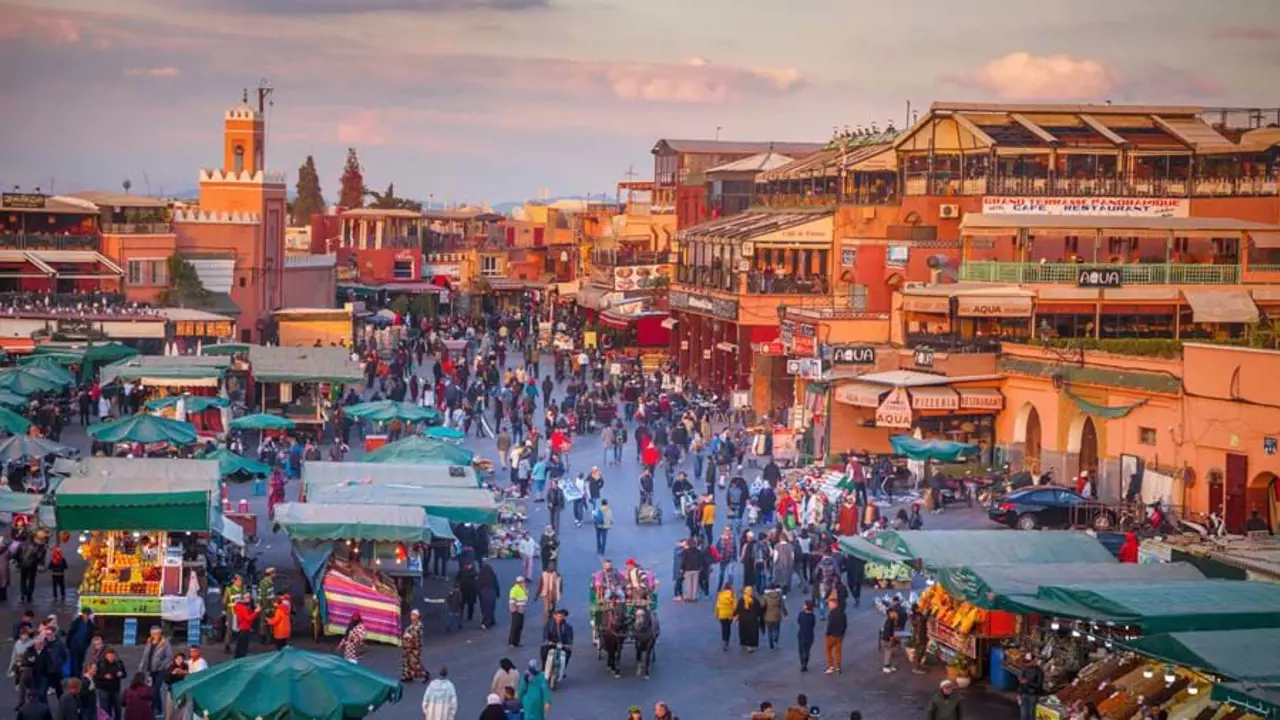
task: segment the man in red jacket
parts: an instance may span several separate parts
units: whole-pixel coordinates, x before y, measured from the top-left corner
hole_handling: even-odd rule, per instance
[[[250,595],[246,593],[241,595],[235,607],[235,615],[238,629],[234,654],[234,658],[241,658],[247,656],[250,638],[253,634],[253,626],[260,613],[259,609],[252,608]]]

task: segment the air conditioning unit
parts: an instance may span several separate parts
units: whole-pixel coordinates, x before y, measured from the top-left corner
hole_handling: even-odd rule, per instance
[[[960,209],[959,205],[953,204],[944,204],[939,206],[939,217],[942,219],[956,219],[960,217]]]

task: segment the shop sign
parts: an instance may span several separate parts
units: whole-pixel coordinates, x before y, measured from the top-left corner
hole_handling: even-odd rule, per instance
[[[414,259],[414,252],[407,250],[402,250],[395,253],[394,260],[397,262],[412,262]]]
[[[62,318],[57,320],[56,324],[58,332],[68,334],[81,335],[92,332],[96,329],[92,320],[83,318]]]
[[[867,345],[841,344],[832,347],[832,357],[835,364],[840,365],[868,365],[876,363],[877,353],[875,346]]]
[[[988,196],[983,199],[983,214],[1036,214],[1108,217],[1142,217],[1147,218],[1170,217],[1187,217],[1189,213],[1189,201],[1185,199],[1126,197],[1042,197]]]
[[[887,249],[887,256],[886,263],[888,267],[903,268],[907,266],[909,258],[909,246],[905,245],[890,245]]]
[[[1078,287],[1087,288],[1118,288],[1122,286],[1121,270],[1114,268],[1083,268],[1078,271]]]
[[[425,264],[423,268],[422,276],[427,279],[441,276],[456,280],[461,279],[462,273],[461,264]]]
[[[804,379],[819,379],[823,377],[823,368],[822,361],[816,358],[793,358],[787,360],[787,374]]]
[[[853,247],[843,247],[841,250],[841,256],[840,263],[842,268],[849,269],[854,268],[856,264],[857,248]]]
[[[771,341],[757,344],[754,350],[757,354],[764,356],[781,356],[786,354],[786,346],[780,341]]]
[[[612,288],[622,291],[637,289],[643,289],[651,287],[658,278],[671,276],[669,266],[661,265],[648,265],[644,266],[626,266],[613,268],[611,282]]]
[[[913,358],[915,366],[924,367],[933,367],[934,363],[934,352],[932,348],[926,347],[920,347],[915,349]]]
[[[1277,454],[1277,438],[1273,437],[1264,437],[1263,442],[1264,454],[1273,456]]]
[[[339,282],[355,282],[358,278],[358,273],[357,268],[347,265],[339,265],[336,269],[336,277]]]
[[[791,355],[808,358],[813,357],[816,353],[816,340],[814,337],[798,334],[792,338],[791,347]]]
[[[894,389],[885,399],[876,410],[876,427],[910,429],[912,425],[912,410],[909,396],[905,389],[900,387]]]
[[[834,217],[826,217],[781,230],[764,234],[753,238],[753,251],[755,244],[777,242],[800,242],[831,241],[834,230]]]
[[[175,336],[182,337],[229,337],[233,334],[232,323],[228,322],[206,321],[182,321],[175,324]]]
[[[809,323],[797,323],[795,330],[800,336],[805,337],[813,338],[817,336],[817,326]]]
[[[18,209],[42,209],[46,207],[47,196],[35,193],[4,193],[0,195],[0,204],[3,208]]]
[[[965,317],[981,317],[1008,318],[1027,317],[1031,314],[1032,306],[1030,297],[960,297],[957,303],[957,315]]]
[[[782,343],[789,347],[795,334],[795,325],[794,321],[788,320],[784,320],[780,323],[779,338]]]
[[[96,595],[81,595],[78,600],[79,607],[91,610],[94,614],[102,616],[157,616],[161,614],[162,602],[159,596],[118,596]]]
[[[677,291],[669,292],[668,300],[669,308],[692,311],[735,322],[738,318],[739,305],[737,301]]]
[[[977,654],[976,638],[970,634],[963,634],[938,622],[936,618],[929,620],[928,635],[940,644],[967,657],[976,658]]]

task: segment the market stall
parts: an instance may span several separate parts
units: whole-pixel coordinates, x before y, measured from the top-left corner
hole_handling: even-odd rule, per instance
[[[196,395],[205,395],[221,387],[222,381],[231,363],[228,357],[139,355],[114,362],[101,368],[100,383],[105,386],[115,383],[134,382],[144,387],[165,388],[178,393],[186,392]]]
[[[395,423],[402,428],[411,428],[420,423],[437,423],[441,420],[439,411],[412,403],[384,400],[380,401],[361,403],[347,407],[345,411],[349,417],[371,423],[372,431],[365,434],[364,450],[371,453],[387,444],[388,434]]]
[[[307,502],[347,505],[386,505],[419,508],[432,516],[445,519],[453,523],[491,524],[497,520],[497,508],[492,493],[487,490],[473,487],[447,487],[414,485],[409,477],[398,483],[372,483],[356,482],[333,485],[314,485],[308,488]]]
[[[355,484],[403,484],[421,487],[466,488],[472,489],[479,488],[481,484],[475,472],[469,465],[378,463],[311,461],[304,465],[302,475],[303,493],[305,498],[309,490],[316,487]]]
[[[405,583],[397,583],[396,576],[421,575],[420,545],[430,541],[432,535],[425,512],[421,508],[402,505],[307,503],[282,503],[277,506],[274,521],[294,542],[294,552],[319,599],[322,627],[327,634],[342,634],[352,614],[359,611],[364,619],[368,639],[395,645],[400,643],[401,596]]]
[[[216,395],[195,395],[188,393],[177,393],[154,398],[146,403],[146,409],[157,416],[191,423],[202,437],[221,437],[226,433],[230,420],[229,402],[227,398]]]
[[[317,434],[325,421],[324,410],[327,400],[335,402],[340,399],[344,385],[361,387],[364,378],[360,365],[351,358],[348,350],[336,347],[273,347],[250,346],[249,359],[253,384],[250,406],[258,408],[262,412],[284,417]]]
[[[490,476],[493,471],[493,463],[488,460],[478,457],[471,451],[455,444],[415,435],[390,443],[364,456],[362,463],[384,463],[470,465],[481,475]]]
[[[79,552],[86,564],[78,602],[101,616],[157,616],[170,621],[184,621],[204,615],[205,548],[216,517],[219,471],[216,461],[153,459],[143,461],[118,458],[88,457],[60,484],[56,496],[56,521],[61,532],[80,533]]]

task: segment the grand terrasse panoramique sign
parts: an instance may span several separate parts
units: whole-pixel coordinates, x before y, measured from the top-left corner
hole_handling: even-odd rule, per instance
[[[1185,199],[1168,198],[1120,197],[1043,197],[989,196],[983,198],[983,214],[1022,214],[1127,217],[1189,217],[1189,201]]]

